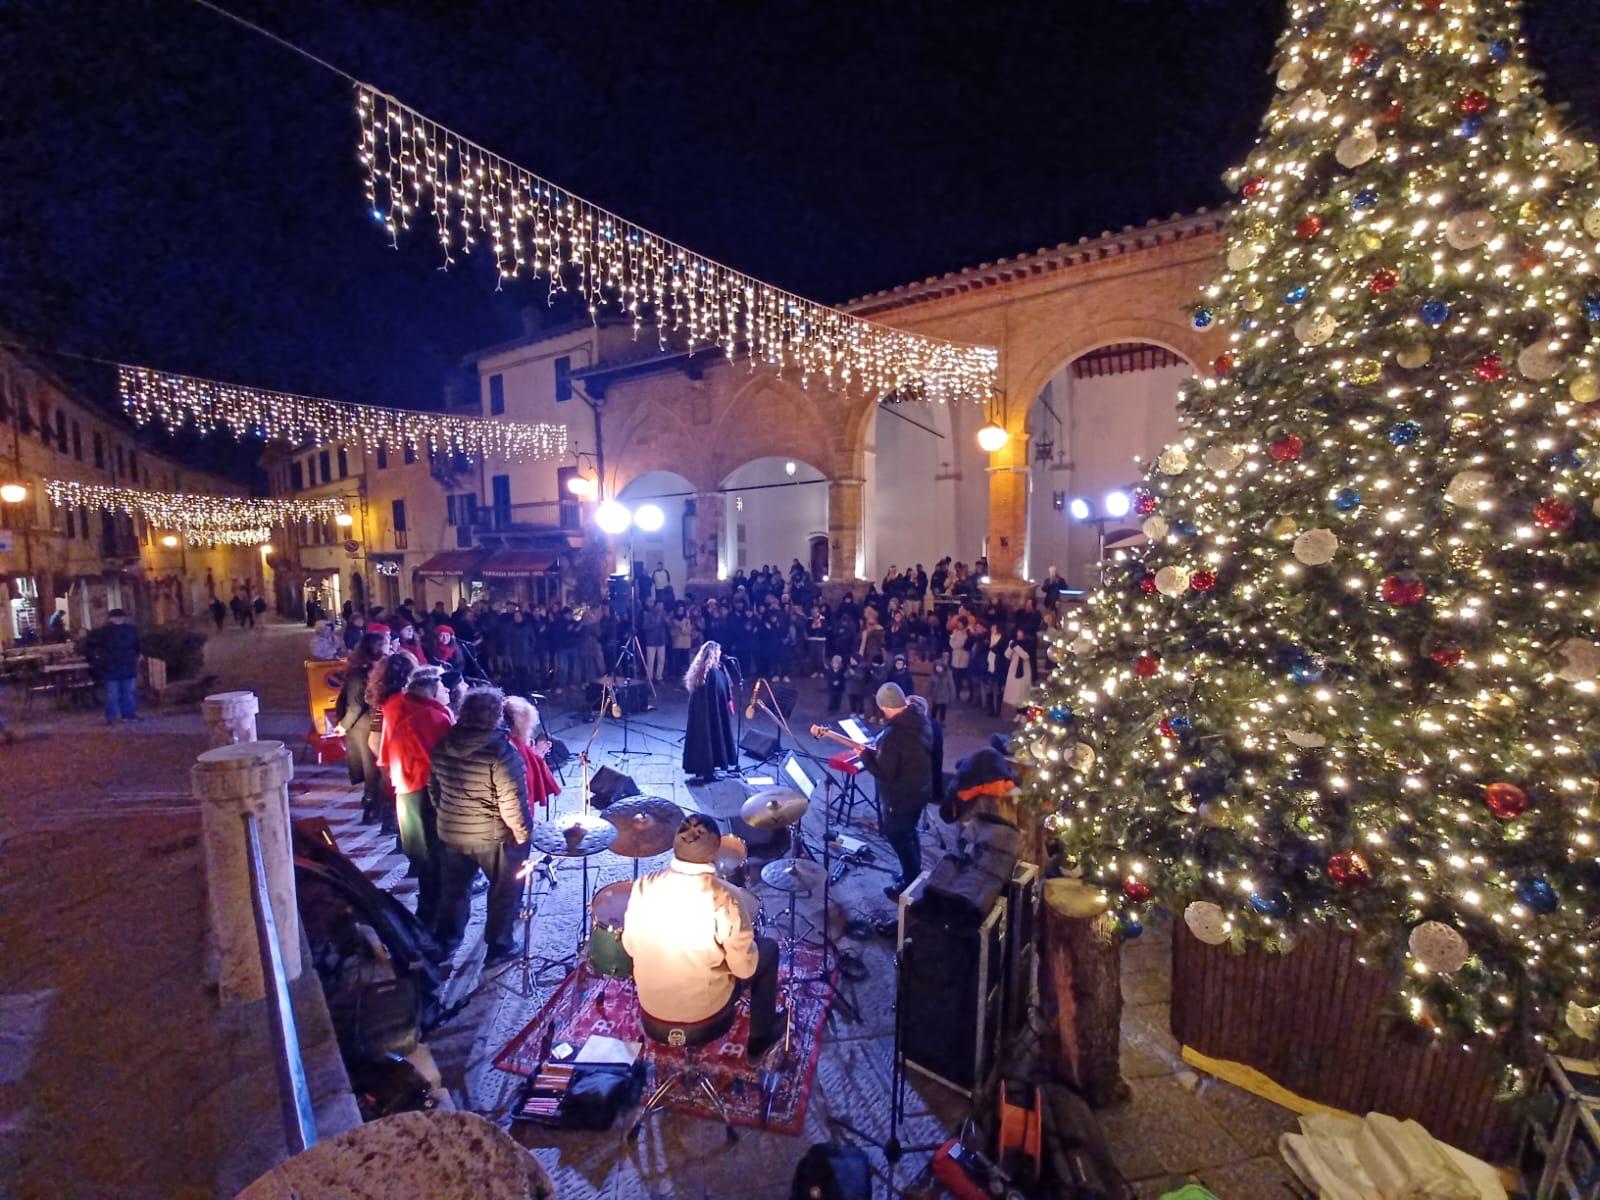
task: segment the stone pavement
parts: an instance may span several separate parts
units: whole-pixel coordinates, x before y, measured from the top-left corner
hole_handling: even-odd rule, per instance
[[[276,1107],[224,1122],[223,1081],[184,1083],[179,1065],[218,1051],[173,997],[204,1000],[194,963],[160,949],[198,946],[203,894],[186,772],[204,742],[197,711],[151,714],[139,727],[106,730],[97,714],[44,714],[17,727],[26,740],[0,751],[7,803],[0,812],[6,958],[0,970],[5,1178],[40,1182],[24,1196],[227,1196],[279,1156]],[[893,1001],[891,943],[872,936],[859,943],[870,978],[843,987],[862,1017],[858,1024],[837,1009],[826,1034],[802,1137],[743,1130],[732,1147],[713,1123],[670,1113],[655,1119],[637,1144],[624,1144],[620,1129],[602,1135],[513,1127],[554,1178],[563,1199],[786,1196],[795,1164],[810,1142],[833,1139],[832,1116],[882,1138],[887,1132]],[[1124,1067],[1135,1092],[1131,1103],[1099,1114],[1112,1150],[1140,1195],[1156,1196],[1192,1177],[1226,1200],[1283,1195],[1273,1142],[1291,1115],[1184,1067],[1167,1030],[1168,955],[1162,927],[1155,922],[1125,953]],[[430,1042],[456,1104],[502,1122],[519,1080],[492,1068],[493,1057],[535,1014],[561,977],[549,972],[527,998],[482,977],[481,900],[447,987],[465,1006]],[[227,630],[206,649],[220,688],[247,688],[261,695],[260,734],[295,744],[304,731],[303,627],[269,625],[262,634]],[[645,793],[723,814],[740,798],[731,788],[689,789],[678,766],[683,693],[669,684],[658,709],[628,723],[629,759],[620,759],[623,725],[607,720],[595,739],[593,760],[631,774]],[[409,902],[415,891],[392,840],[359,823],[359,802],[339,768],[300,764],[290,792],[295,816],[327,816],[342,846],[372,878]],[[866,838],[884,869],[852,869],[834,891],[836,936],[850,916],[887,915],[892,907],[880,892],[893,859],[863,807],[849,832]],[[533,940],[540,951],[558,956],[576,948],[582,880],[576,867],[562,866],[555,889],[541,884]],[[911,1073],[905,1142],[940,1141],[967,1115],[963,1098]],[[947,763],[981,745],[998,724],[961,706],[947,725]],[[545,704],[546,720],[576,751],[592,727],[558,697]],[[606,853],[592,861],[590,889],[631,876],[631,862]],[[807,681],[793,723],[798,730],[822,715],[820,690]],[[926,1155],[909,1155],[896,1174],[902,1188],[924,1173]],[[578,801],[579,776],[572,763],[558,808],[568,812]],[[779,913],[785,898],[759,885],[768,914]],[[815,805],[803,827],[817,844],[822,815]],[[91,1169],[71,1151],[80,1144],[104,1161]],[[826,757],[834,747],[801,733],[803,745]],[[939,851],[930,832],[924,850],[930,864]]]

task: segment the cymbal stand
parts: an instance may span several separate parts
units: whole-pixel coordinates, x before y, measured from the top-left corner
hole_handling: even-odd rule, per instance
[[[803,979],[791,979],[791,987],[798,984],[823,983],[833,987],[833,970],[838,958],[838,951],[831,932],[831,885],[833,872],[831,850],[834,835],[829,825],[832,792],[837,782],[831,771],[823,770],[824,802],[822,807],[823,827],[823,856],[824,882],[820,928],[822,935],[823,964],[820,975]],[[851,1000],[835,988],[834,1001],[854,1023],[860,1024],[861,1019],[859,1011]]]

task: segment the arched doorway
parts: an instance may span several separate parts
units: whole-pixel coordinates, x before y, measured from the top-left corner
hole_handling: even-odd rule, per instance
[[[664,513],[665,521],[659,530],[649,532],[635,528],[633,535],[634,560],[647,574],[653,573],[659,563],[668,571],[676,595],[682,596],[687,581],[693,576],[699,553],[696,519],[695,488],[686,477],[668,470],[650,470],[636,477],[620,490],[617,498],[632,509],[647,502],[656,504]],[[618,559],[626,559],[625,545]]]
[[[1034,399],[1027,426],[1031,469],[1025,577],[1042,579],[1053,564],[1073,588],[1091,588],[1097,577],[1100,518],[1108,536],[1137,525],[1136,517],[1116,518],[1106,515],[1105,498],[1111,491],[1128,491],[1143,475],[1143,466],[1178,435],[1177,390],[1194,369],[1175,351],[1148,341],[1110,343],[1077,355],[1050,378]],[[1073,500],[1085,501],[1090,520],[1074,518]]]
[[[728,574],[772,564],[786,570],[793,560],[807,561],[814,538],[828,536],[828,478],[821,470],[797,458],[764,457],[742,464],[729,473],[722,482],[725,520],[723,566]]]
[[[892,565],[902,568],[921,562],[929,572],[943,556],[970,562],[984,552],[988,512],[987,458],[973,438],[984,417],[981,408],[937,403],[884,403],[873,414],[864,459],[867,482],[866,575],[877,580]]]

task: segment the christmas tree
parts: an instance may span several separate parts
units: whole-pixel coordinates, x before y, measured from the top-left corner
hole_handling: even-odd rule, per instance
[[[1515,0],[1292,0],[1275,63],[1277,89],[1256,148],[1232,177],[1225,268],[1191,314],[1217,348],[1180,400],[1184,436],[1152,465],[1136,501],[1148,544],[1106,565],[1100,588],[1049,647],[1058,667],[1021,726],[1031,796],[1067,857],[1114,897],[1125,932],[1136,935],[1144,908],[1161,906],[1207,944],[1259,942],[1281,950],[1321,922],[1361,934],[1375,960],[1400,967],[1397,1002],[1425,1027],[1462,1036],[1550,1031],[1571,1003],[1594,1004],[1600,911],[1600,643],[1600,376],[1600,206],[1593,148],[1563,131],[1524,55]]]

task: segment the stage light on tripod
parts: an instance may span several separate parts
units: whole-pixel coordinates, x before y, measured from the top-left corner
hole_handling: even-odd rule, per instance
[[[652,503],[646,503],[637,508],[633,514],[634,522],[640,530],[646,533],[652,533],[660,530],[665,524],[665,513],[660,507]]]

